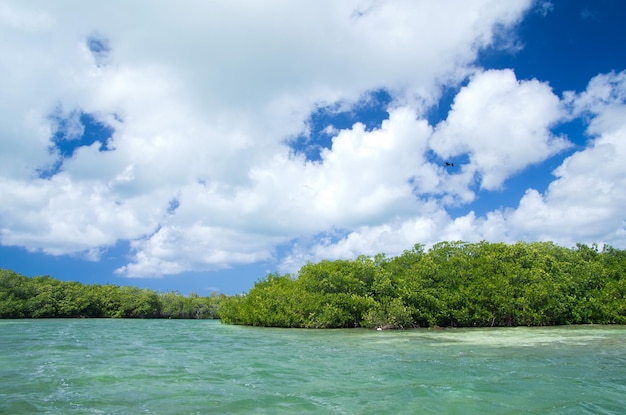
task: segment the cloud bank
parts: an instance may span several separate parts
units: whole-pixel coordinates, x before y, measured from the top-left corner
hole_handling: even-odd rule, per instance
[[[130,241],[129,261],[116,272],[129,277],[153,277],[191,271],[220,269],[240,264],[274,260],[280,270],[293,271],[305,261],[379,253],[396,254],[416,243],[431,244],[441,240],[550,240],[567,245],[577,242],[603,242],[626,246],[623,211],[626,170],[624,163],[626,74],[602,74],[591,80],[586,91],[556,96],[544,80],[518,79],[512,70],[485,70],[474,65],[479,50],[497,43],[533,8],[530,0],[484,0],[436,2],[394,1],[214,1],[117,1],[84,5],[73,1],[0,2],[1,68],[0,153],[0,244],[56,255],[82,255],[95,262],[119,241]],[[309,134],[310,114],[327,105],[354,109],[380,89],[389,93],[388,118],[372,129],[359,121],[347,128],[325,128],[332,140],[315,161],[293,147],[293,138]],[[453,216],[449,209],[472,204],[481,192],[501,192],[511,177],[564,151],[571,152],[554,171],[552,182],[544,192],[529,186],[517,205]],[[555,127],[577,117],[587,122],[588,144],[574,150],[567,136],[554,134]],[[459,87],[447,118],[431,125],[427,116],[446,87]],[[99,124],[109,136],[84,137]],[[442,160],[455,159],[455,169],[446,168]]]

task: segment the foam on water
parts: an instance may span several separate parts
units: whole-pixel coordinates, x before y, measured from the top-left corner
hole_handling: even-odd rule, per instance
[[[534,347],[542,345],[551,345],[561,343],[571,345],[584,345],[605,340],[606,336],[602,335],[603,326],[571,326],[569,327],[536,327],[498,328],[486,329],[482,328],[470,329],[450,329],[434,330],[434,334],[424,334],[420,331],[410,332],[413,337],[430,339],[439,346],[458,344],[505,347]],[[612,327],[613,331],[619,328]]]

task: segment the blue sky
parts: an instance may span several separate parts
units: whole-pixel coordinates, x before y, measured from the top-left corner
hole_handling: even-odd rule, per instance
[[[161,291],[241,293],[269,272],[293,273],[305,262],[385,253],[391,257],[418,243],[430,246],[442,240],[509,242],[549,240],[568,247],[580,242],[626,248],[626,28],[626,6],[619,0],[579,1],[482,0],[423,2],[405,0],[287,1],[112,1],[83,8],[70,1],[0,1],[0,91],[0,266],[28,275],[48,275],[65,280],[139,286]]]

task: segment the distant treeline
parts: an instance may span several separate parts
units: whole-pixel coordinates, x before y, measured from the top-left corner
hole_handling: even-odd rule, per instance
[[[9,270],[0,269],[0,318],[159,318],[212,319],[217,318],[217,306],[219,296],[203,297],[194,294],[184,296],[177,292],[159,293],[152,290],[126,286],[106,285],[87,285],[76,282],[64,282],[48,276],[40,276],[29,278]]]
[[[362,256],[354,260],[323,261],[319,263],[310,263],[301,268],[297,276],[271,274],[256,283],[247,295],[227,297],[220,302],[219,316],[226,323],[259,326],[323,328],[356,327],[409,328],[413,327],[452,326],[456,327],[585,324],[626,324],[626,252],[605,245],[600,251],[596,245],[590,246],[579,244],[574,248],[564,248],[551,243],[487,243],[441,242],[427,251],[420,244],[396,257],[388,258],[381,254],[373,258]]]

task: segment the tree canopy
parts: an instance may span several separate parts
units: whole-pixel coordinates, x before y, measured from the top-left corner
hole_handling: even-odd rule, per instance
[[[607,246],[577,244],[575,248],[564,248],[549,242],[518,243],[512,244],[459,242],[440,242],[427,251],[418,244],[398,256],[389,258],[382,254],[373,257],[361,256],[353,260],[325,260],[304,265],[295,276],[272,273],[257,281],[252,289],[244,295],[202,297],[194,293],[185,297],[178,292],[158,293],[148,289],[111,285],[86,285],[76,282],[64,282],[45,275],[29,278],[9,270],[0,269],[0,318],[106,317],[121,318],[221,318],[224,323],[258,326],[316,328],[378,327],[382,328],[515,326],[519,325],[608,324],[626,324],[626,251]]]
[[[158,293],[152,290],[126,286],[106,285],[85,285],[78,282],[64,282],[48,276],[27,277],[5,269],[0,269],[0,318],[73,318],[77,317],[106,318],[217,318],[217,310],[218,296],[202,297],[193,293],[189,296],[184,296],[178,292]]]
[[[441,242],[426,252],[421,244],[396,257],[388,258],[381,254],[373,258],[362,256],[354,260],[321,261],[303,266],[297,276],[270,274],[257,282],[248,294],[224,298],[220,303],[219,317],[226,323],[259,326],[319,328],[360,327],[404,328],[442,326],[456,327],[581,324],[586,323],[609,324],[626,324],[626,252],[605,245],[600,251],[596,245],[590,246],[579,244],[574,248],[564,248],[549,242],[519,243],[512,244],[492,243]]]

